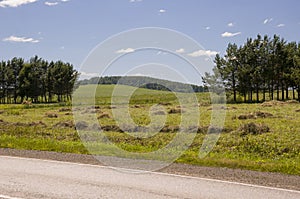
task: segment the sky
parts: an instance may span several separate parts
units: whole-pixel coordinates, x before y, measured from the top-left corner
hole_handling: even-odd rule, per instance
[[[184,66],[182,59],[191,59],[202,58],[202,64],[206,61],[211,63],[202,66],[201,73],[212,68],[212,62],[207,58],[213,58],[217,53],[224,54],[228,43],[236,43],[241,46],[249,37],[254,37],[258,34],[271,36],[277,34],[289,41],[300,41],[300,1],[296,0],[251,0],[209,0],[205,1],[197,0],[45,0],[0,0],[0,60],[6,60],[16,57],[21,57],[27,60],[32,56],[37,55],[47,60],[60,60],[72,63],[76,69],[80,70],[85,78],[102,72],[102,69],[93,69],[86,67],[87,63],[92,65],[90,57],[98,57],[94,52],[101,48],[98,52],[114,54],[110,57],[115,57],[128,53],[128,56],[112,64],[106,74],[112,75],[117,74],[127,74],[124,68],[128,71],[140,73],[140,69],[134,70],[128,66],[136,67],[142,65],[146,70],[150,63],[154,63],[153,70],[156,70],[156,75],[169,74],[159,71],[159,66],[166,65],[173,67],[181,73],[186,72],[186,79],[192,83],[199,83],[199,78],[195,76],[193,70],[187,70],[188,66]],[[184,47],[185,44],[180,42],[172,36],[174,45],[170,52],[157,49],[149,49],[142,52],[138,51],[134,48],[134,40],[129,39],[121,44],[114,42],[115,48],[107,53],[100,44],[118,35],[116,39],[122,39],[122,33],[134,29],[140,29],[144,27],[153,27],[162,28],[162,32],[173,31],[199,44],[199,49]],[[147,34],[135,37],[152,37],[152,33]],[[159,40],[168,40],[170,36],[166,35]],[[102,65],[100,58],[94,63]],[[173,52],[176,55],[170,56]],[[165,79],[172,79],[170,76]],[[140,57],[144,58],[137,61]]]

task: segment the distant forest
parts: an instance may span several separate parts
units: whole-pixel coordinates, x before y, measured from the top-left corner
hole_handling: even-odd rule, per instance
[[[83,80],[79,81],[80,86],[81,85],[94,84],[114,84],[112,85],[118,84],[149,89],[156,90],[170,91],[179,92],[189,93],[190,92],[204,92],[208,91],[205,87],[201,86],[182,83],[159,79],[149,77],[141,76],[127,76],[123,77],[119,76],[106,76],[104,77],[95,77],[87,80]]]
[[[54,100],[59,102],[70,100],[78,74],[71,64],[60,61],[55,62],[51,61],[49,62],[37,56],[31,58],[27,63],[21,58],[14,58],[11,60],[0,62],[0,103],[21,103],[26,100],[30,100],[34,103],[43,102],[53,102]]]
[[[217,91],[217,90],[225,85],[226,93],[231,101],[236,102],[259,102],[269,100],[281,100],[298,99],[300,102],[300,43],[292,42],[288,42],[276,35],[271,38],[266,35],[263,37],[259,34],[255,39],[249,38],[242,46],[237,46],[237,44],[229,44],[224,56],[216,55],[215,60],[215,67],[213,70],[213,74],[206,73],[203,79],[204,85],[212,88]]]

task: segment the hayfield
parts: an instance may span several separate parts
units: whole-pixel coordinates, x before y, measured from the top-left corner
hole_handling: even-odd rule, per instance
[[[81,121],[74,121],[72,108],[77,109],[84,117],[91,117],[95,116],[105,135],[113,144],[127,151],[142,153],[158,150],[170,143],[178,131],[183,111],[189,108],[200,109],[199,123],[197,127],[197,134],[193,142],[188,149],[176,162],[200,165],[215,166],[277,172],[300,175],[300,104],[294,101],[286,102],[267,102],[263,104],[230,104],[220,108],[226,110],[225,125],[219,140],[211,152],[205,158],[198,158],[199,150],[207,133],[210,123],[212,108],[209,101],[210,97],[208,93],[197,93],[198,106],[188,107],[181,106],[175,94],[165,91],[156,91],[144,89],[135,90],[129,101],[129,113],[133,120],[140,128],[134,130],[129,125],[126,132],[118,126],[113,114],[114,106],[111,106],[111,97],[114,87],[110,85],[103,85],[96,88],[90,85],[79,87],[81,98],[85,107],[78,103],[71,108],[71,104],[44,104],[22,105],[0,105],[0,147],[6,148],[29,149],[88,154],[89,152],[84,146],[75,128],[94,133],[95,135],[99,134],[98,125]],[[143,131],[143,127],[151,123],[150,113],[152,106],[158,104],[162,109],[152,111],[156,118],[166,119],[163,128],[148,138],[136,138],[134,132]],[[111,143],[99,142],[95,141],[95,147],[99,147],[98,154],[105,155],[115,155],[110,150]],[[123,93],[119,91],[115,97],[121,99],[127,95],[126,91],[136,89],[128,86],[122,86]],[[96,90],[96,98],[87,98],[89,90]],[[189,96],[181,93],[176,95]],[[90,102],[96,101],[95,105]]]

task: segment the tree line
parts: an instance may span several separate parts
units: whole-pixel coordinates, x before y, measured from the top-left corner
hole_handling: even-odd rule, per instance
[[[288,42],[276,34],[273,37],[257,35],[257,38],[248,38],[246,42],[240,46],[234,43],[229,43],[224,56],[216,55],[214,62],[216,63],[212,73],[205,73],[203,80],[204,85],[215,89],[220,88],[224,85],[227,94],[233,102],[237,102],[241,101],[248,102],[259,102],[269,100],[279,100],[298,99],[300,102],[300,43],[292,42]]]
[[[92,84],[111,84],[113,85],[118,84],[149,89],[154,90],[171,91],[178,92],[182,92],[186,93],[191,92],[204,92],[208,91],[202,86],[195,85],[177,82],[160,79],[150,77],[142,76],[105,76],[103,77],[94,77],[92,78],[79,81],[80,86],[81,85]]]
[[[78,72],[74,69],[72,64],[59,61],[51,61],[49,62],[36,56],[26,62],[21,58],[14,57],[13,59],[6,61],[0,61],[0,103],[21,103],[25,101],[32,101],[33,103],[44,102],[51,102],[55,101],[60,102],[70,100],[74,86],[78,76]]]

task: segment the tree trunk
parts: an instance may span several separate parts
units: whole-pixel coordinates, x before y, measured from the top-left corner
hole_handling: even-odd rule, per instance
[[[259,87],[260,86],[256,85],[256,100],[258,104],[259,102]]]
[[[293,86],[293,100],[295,100],[295,88]]]

